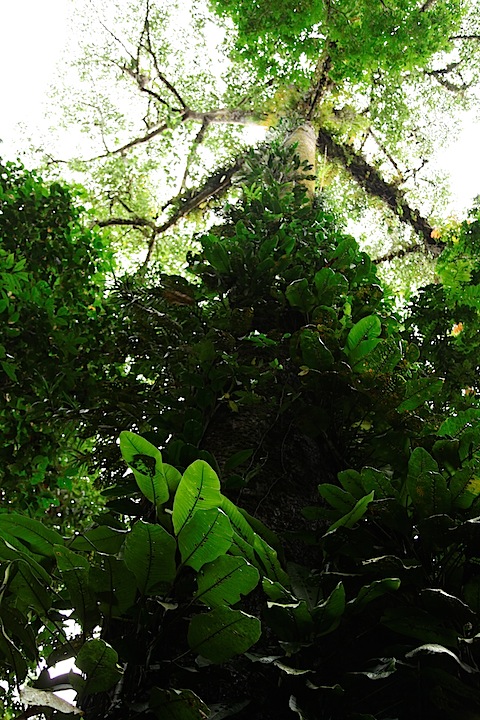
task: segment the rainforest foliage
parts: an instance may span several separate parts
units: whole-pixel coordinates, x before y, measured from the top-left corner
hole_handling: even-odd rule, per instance
[[[88,720],[139,718],[206,719],[415,720],[426,717],[473,720],[480,712],[480,557],[477,550],[480,512],[480,415],[479,396],[480,212],[475,206],[464,221],[425,217],[409,203],[416,195],[384,172],[395,148],[404,159],[398,127],[383,125],[382,114],[400,83],[439,76],[442,93],[456,72],[476,72],[471,8],[447,2],[358,4],[320,3],[275,5],[216,1],[232,65],[244,73],[223,92],[233,105],[212,109],[208,74],[196,76],[206,87],[203,106],[177,46],[159,42],[172,16],[163,5],[142,4],[139,47],[115,64],[120,79],[130,78],[149,102],[146,133],[107,152],[84,176],[86,189],[43,177],[14,162],[0,165],[0,404],[2,503],[0,510],[0,668],[4,717],[63,719],[82,712]],[[421,241],[393,250],[400,259],[434,251],[435,278],[402,306],[381,278],[381,265],[346,230],[338,199],[319,182],[313,200],[303,182],[315,175],[315,166],[287,136],[300,123],[314,131],[319,156],[355,179],[359,188],[397,215]],[[177,155],[186,148],[192,122],[200,124],[183,166],[180,191],[167,199],[174,168],[157,195],[135,149],[161,137],[165,142],[161,163],[153,148],[146,164],[153,175],[166,167],[175,136]],[[257,149],[247,149],[227,127],[277,111],[283,102],[279,129]],[[125,271],[117,252],[131,242],[146,243],[147,261]],[[366,135],[384,131],[388,163],[374,162],[363,149]],[[160,243],[167,236],[189,252],[162,265]],[[213,171],[196,153],[224,145]],[[253,99],[239,100],[240,90],[263,79],[267,83]],[[213,18],[204,10],[191,20],[199,31]],[[176,64],[184,87],[178,90],[166,76]],[[74,706],[54,693],[68,687],[77,693]],[[447,55],[463,34],[466,43],[452,61]],[[276,93],[288,83],[295,85],[286,103]],[[359,121],[358,111],[369,87],[372,99]],[[209,146],[205,138],[215,123],[222,131]],[[344,103],[347,91],[360,102],[355,110]],[[407,117],[401,93],[398,117]],[[135,30],[135,7],[126,18]]]

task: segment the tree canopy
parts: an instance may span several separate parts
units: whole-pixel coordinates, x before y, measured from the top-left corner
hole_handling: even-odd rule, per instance
[[[0,667],[5,717],[60,719],[83,712],[89,720],[144,718],[358,719],[475,718],[480,709],[478,544],[480,440],[478,367],[480,275],[478,207],[463,222],[432,216],[421,180],[434,136],[431,119],[451,117],[467,102],[477,74],[475,6],[448,2],[261,4],[216,1],[184,7],[147,1],[123,7],[112,2],[77,62],[81,83],[62,112],[90,134],[92,156],[60,164],[53,147],[41,174],[11,162],[0,167],[0,319],[2,506],[0,510]],[[373,197],[397,240],[369,254],[345,228],[355,203],[363,207]],[[427,255],[434,273],[404,307],[381,279],[383,264]],[[244,127],[273,127],[252,150]],[[76,691],[75,707],[54,694],[65,687]],[[58,677],[57,665],[67,658],[75,665]]]

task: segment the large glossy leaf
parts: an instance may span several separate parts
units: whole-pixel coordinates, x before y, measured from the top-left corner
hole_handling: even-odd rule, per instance
[[[440,474],[436,472],[424,472],[416,477],[409,475],[407,479],[407,488],[415,508],[419,514],[423,517],[438,515],[450,512],[452,503],[451,495],[444,477]]]
[[[46,527],[40,522],[31,518],[14,513],[0,514],[0,535],[4,535],[7,540],[10,535],[19,539],[25,544],[28,549],[37,554],[53,558],[54,552],[55,545],[63,545],[63,539],[61,535],[54,530]]]
[[[342,582],[339,582],[327,599],[318,604],[312,611],[312,616],[314,620],[314,631],[317,636],[326,634],[334,630],[339,624],[342,616],[345,610],[346,601],[345,590]]]
[[[149,707],[159,720],[205,720],[210,717],[209,707],[192,691],[187,689],[177,690],[176,689],[168,690],[155,687],[151,691]]]
[[[139,488],[145,497],[157,507],[165,503],[169,497],[169,488],[163,470],[161,453],[155,446],[137,434],[124,430],[120,435],[120,448],[124,459],[132,470]]]
[[[142,594],[147,595],[160,594],[169,590],[175,578],[176,570],[175,556],[177,545],[175,539],[161,526],[139,521],[134,526],[127,538],[124,549],[124,559],[127,566],[135,575],[138,588]]]
[[[423,404],[441,391],[444,380],[426,377],[427,378],[416,378],[407,381],[404,398],[397,408],[399,412],[411,411]]]
[[[176,492],[173,507],[173,522],[175,533],[178,537],[182,529],[197,511],[220,507],[221,503],[220,483],[218,477],[212,468],[204,460],[197,460],[188,467],[183,475]]]
[[[373,500],[374,496],[374,490],[372,492],[358,500],[353,509],[333,523],[329,528],[328,533],[339,527],[345,527],[350,528],[354,526],[365,514],[367,512],[368,506]]]
[[[361,481],[365,492],[368,493],[374,490],[376,499],[395,497],[397,494],[389,478],[385,473],[370,467],[366,467],[362,469],[361,476]]]
[[[118,656],[116,651],[102,639],[91,639],[85,643],[79,652],[76,658],[75,663],[85,676],[82,685],[82,696],[108,690],[120,680],[122,674],[118,665]]]
[[[191,621],[188,632],[188,641],[191,649],[215,663],[222,663],[237,655],[245,652],[260,639],[261,631],[261,625],[258,619],[239,611],[224,607],[215,609],[207,613],[194,616]]]
[[[351,329],[348,334],[345,349],[345,351],[349,357],[359,346],[362,342],[378,338],[381,332],[381,322],[378,316],[374,315],[369,315],[358,321]]]
[[[202,510],[195,513],[182,528],[178,538],[178,544],[183,564],[188,565],[198,570],[206,563],[211,562],[226,552],[231,547],[233,531],[229,519],[220,508],[212,508],[207,510]]]
[[[45,588],[45,583],[38,580],[30,563],[25,560],[19,560],[15,563],[16,573],[9,585],[9,590],[17,595],[16,605],[19,609],[26,608],[32,608],[41,616],[47,612],[51,605],[52,601],[52,594],[48,592],[50,581]]]
[[[288,587],[290,581],[287,574],[283,569],[278,559],[277,553],[262,537],[255,533],[254,544],[254,550],[263,566],[265,575],[272,580],[275,580]]]
[[[124,560],[105,555],[99,557],[100,564],[91,568],[90,573],[91,584],[95,589],[96,596],[99,601],[102,612],[109,617],[120,617],[131,607],[135,604],[137,582],[135,575],[128,568]]]
[[[364,606],[378,597],[390,592],[397,590],[400,586],[401,582],[399,578],[383,578],[380,580],[376,580],[369,584],[363,586],[358,593],[357,597],[350,601],[349,600],[348,606],[356,611],[361,610]]]
[[[88,530],[81,534],[74,536],[73,540],[68,543],[69,548],[75,550],[88,552],[93,550],[104,553],[115,554],[120,550],[125,540],[127,532],[124,530],[118,530],[102,524],[101,526]]]
[[[334,357],[321,338],[318,331],[306,328],[301,331],[300,338],[300,346],[303,364],[310,368],[317,370],[329,369],[334,364]]]
[[[442,621],[423,610],[415,607],[407,606],[389,607],[384,613],[381,619],[381,623],[390,629],[402,635],[428,643],[438,643],[452,647],[456,647],[458,643],[458,633],[451,627],[446,626]]]
[[[74,614],[84,630],[92,629],[98,621],[98,613],[96,599],[89,581],[89,571],[90,565],[88,561],[84,556],[74,552],[64,547],[56,546],[55,553],[58,568],[74,608]]]
[[[409,459],[408,468],[408,474],[414,478],[425,472],[438,472],[438,465],[434,458],[422,447],[416,447],[413,451]]]
[[[355,497],[345,490],[336,485],[334,485],[327,483],[323,483],[318,486],[318,491],[321,497],[322,497],[336,510],[343,515],[351,511],[356,503]]]
[[[253,546],[255,534],[252,528],[244,516],[236,506],[236,505],[227,498],[222,495],[220,501],[220,507],[228,517],[235,532],[247,543],[252,546]]]
[[[222,607],[232,605],[238,602],[242,595],[246,595],[253,590],[258,583],[260,575],[257,569],[241,557],[225,555],[204,566],[197,575],[197,584],[198,588],[195,597],[211,607]]]

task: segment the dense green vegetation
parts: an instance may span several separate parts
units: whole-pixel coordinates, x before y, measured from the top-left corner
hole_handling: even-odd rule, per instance
[[[201,118],[192,115],[201,93],[181,74],[191,60],[161,38],[172,16],[164,6],[142,5],[138,53],[114,66],[149,96],[152,136],[108,153],[91,170],[77,162],[87,188],[79,191],[8,162],[0,167],[1,470],[3,502],[0,513],[0,668],[4,718],[39,716],[59,720],[82,710],[88,720],[121,720],[125,718],[365,720],[473,719],[480,714],[479,665],[480,560],[476,527],[480,516],[480,445],[478,365],[480,282],[480,214],[475,207],[465,222],[443,221],[438,227],[408,204],[415,196],[363,153],[364,134],[383,131],[388,152],[401,151],[400,124],[416,114],[403,100],[440,62],[461,34],[475,35],[471,8],[445,2],[352,5],[329,3],[288,6],[214,2],[214,10],[222,16],[232,65],[244,75],[223,90],[231,108],[212,110],[208,73],[197,77],[206,86]],[[313,199],[303,182],[315,173],[315,152],[287,140],[301,122],[313,133],[319,153],[354,178],[362,190],[401,218],[422,241],[414,250],[435,253],[435,283],[422,287],[406,308],[384,287],[377,262],[343,228],[351,196],[343,204],[319,182]],[[167,165],[175,135],[191,122],[203,123],[188,152],[180,190],[165,205],[141,175]],[[253,151],[236,145],[240,137],[226,128],[204,147],[224,147],[214,168],[197,159],[212,124],[264,119],[268,113],[281,116],[275,136]],[[117,252],[140,238],[148,243],[148,262],[126,271]],[[388,127],[376,109],[405,81],[412,84],[398,99],[398,121]],[[158,135],[166,138],[162,158],[128,154]],[[475,74],[476,61],[470,36],[457,62]],[[241,105],[239,92],[261,80],[269,89]],[[176,90],[162,73],[175,65],[186,87]],[[185,261],[156,246],[169,234]],[[76,691],[76,708],[51,692],[66,688]],[[363,118],[343,100],[361,103],[375,87]],[[197,30],[213,18],[198,4]],[[67,658],[75,665],[59,677],[56,667]],[[168,192],[173,170],[161,192]]]

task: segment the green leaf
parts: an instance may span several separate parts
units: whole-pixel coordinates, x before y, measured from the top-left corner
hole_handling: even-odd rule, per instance
[[[373,500],[374,496],[373,490],[372,492],[358,500],[353,509],[331,525],[328,531],[329,533],[339,527],[345,527],[350,528],[354,526],[365,514],[367,512],[368,506]]]
[[[417,476],[409,475],[407,478],[407,489],[417,512],[423,517],[444,514],[449,512],[452,504],[451,495],[444,477],[440,474],[436,472],[424,472]]]
[[[253,590],[259,581],[259,571],[242,557],[225,555],[204,566],[197,575],[197,584],[198,588],[195,594],[195,598],[212,607],[220,607],[237,603],[242,595],[246,595]]]
[[[163,470],[161,453],[157,448],[141,436],[128,431],[122,431],[120,435],[120,447],[123,458],[132,470],[139,488],[145,497],[158,508],[169,499],[169,488]]]
[[[175,540],[162,526],[138,521],[127,537],[124,549],[124,559],[127,566],[135,575],[138,588],[142,594],[147,595],[161,594],[168,591],[173,583],[176,573],[176,566],[175,557],[177,545]]]
[[[254,452],[253,449],[245,449],[237,452],[233,455],[226,461],[224,466],[225,472],[229,472],[235,469],[243,464],[249,460]]]
[[[126,538],[127,532],[123,530],[118,530],[105,525],[100,526],[86,531],[82,534],[77,534],[69,544],[69,548],[74,550],[90,552],[93,550],[103,553],[114,554],[118,553]]]
[[[339,582],[327,599],[318,604],[312,611],[312,616],[315,624],[314,631],[317,636],[323,635],[333,631],[339,624],[342,616],[345,610],[346,603],[345,590],[342,582]]]
[[[302,362],[309,368],[317,370],[322,370],[329,369],[334,364],[334,357],[321,338],[318,332],[307,328],[301,331],[300,338],[300,347],[302,355]]]
[[[387,608],[381,619],[381,624],[398,633],[407,637],[419,639],[423,642],[439,643],[445,645],[456,647],[458,643],[458,634],[452,627],[445,627],[445,624],[434,616],[427,612],[418,608],[401,605],[403,606]]]
[[[478,673],[478,669],[461,661],[459,657],[453,652],[447,648],[437,643],[427,643],[420,646],[409,652],[404,656],[407,658],[415,657],[419,654],[445,655],[452,659],[464,670],[469,673]]]
[[[365,492],[362,482],[360,472],[350,469],[339,472],[337,476],[340,483],[344,489],[358,500],[364,496]]]
[[[378,597],[390,592],[397,590],[400,586],[401,582],[399,578],[381,578],[383,579],[373,581],[372,583],[362,586],[356,598],[348,602],[349,607],[351,607],[356,611],[362,609],[364,606]]]
[[[397,493],[393,487],[390,480],[386,474],[374,468],[366,467],[361,470],[361,481],[365,492],[369,492],[374,491],[376,499],[397,497]]]
[[[400,412],[411,411],[422,405],[440,392],[443,386],[443,380],[431,378],[417,378],[407,381],[404,399],[396,409]]]
[[[329,504],[343,515],[351,511],[356,503],[355,497],[348,492],[333,484],[323,483],[318,486],[318,491],[321,497],[323,497]]]
[[[348,357],[358,348],[361,343],[378,337],[381,332],[381,322],[378,316],[374,315],[370,315],[363,318],[354,325],[349,332],[346,342],[345,351]]]
[[[0,515],[0,535],[3,535],[8,541],[8,535],[18,538],[33,552],[48,557],[53,557],[55,553],[54,549],[56,545],[63,545],[63,539],[59,533],[52,529],[46,527],[39,521],[14,513],[5,513]]]
[[[208,613],[197,615],[191,620],[188,632],[188,642],[191,649],[213,662],[218,664],[224,662],[237,655],[245,652],[260,639],[261,631],[261,625],[258,619],[240,611],[227,608],[216,608]]]
[[[267,577],[273,580],[276,580],[284,585],[289,585],[289,579],[287,574],[283,569],[278,560],[277,553],[262,537],[255,533],[254,540],[254,550],[261,562]]]
[[[179,484],[175,497],[173,507],[173,525],[177,537],[185,525],[197,511],[220,507],[221,503],[220,483],[218,477],[211,467],[204,460],[196,460],[186,470]]]
[[[155,687],[151,689],[149,707],[159,720],[207,720],[210,716],[210,712],[208,706],[192,691],[187,689],[177,690],[176,689],[166,690]]]
[[[197,511],[182,527],[178,536],[178,544],[183,564],[188,565],[198,570],[206,563],[211,562],[228,551],[232,542],[233,529],[226,514],[219,508]]]
[[[87,559],[83,556],[64,547],[55,546],[55,554],[58,567],[74,608],[74,613],[84,630],[91,630],[98,623],[98,611],[96,599],[89,581],[89,573],[90,565]]]
[[[297,307],[306,312],[312,309],[316,302],[315,298],[309,287],[309,281],[305,278],[294,280],[286,289],[285,294],[289,304],[293,307]]]
[[[416,447],[413,451],[409,459],[408,468],[408,474],[414,478],[425,472],[438,472],[438,465],[434,458],[422,447]]]
[[[116,651],[102,639],[90,639],[83,645],[76,658],[75,663],[85,676],[81,694],[82,696],[108,690],[114,685],[119,682],[122,674],[118,665],[118,656]]]

